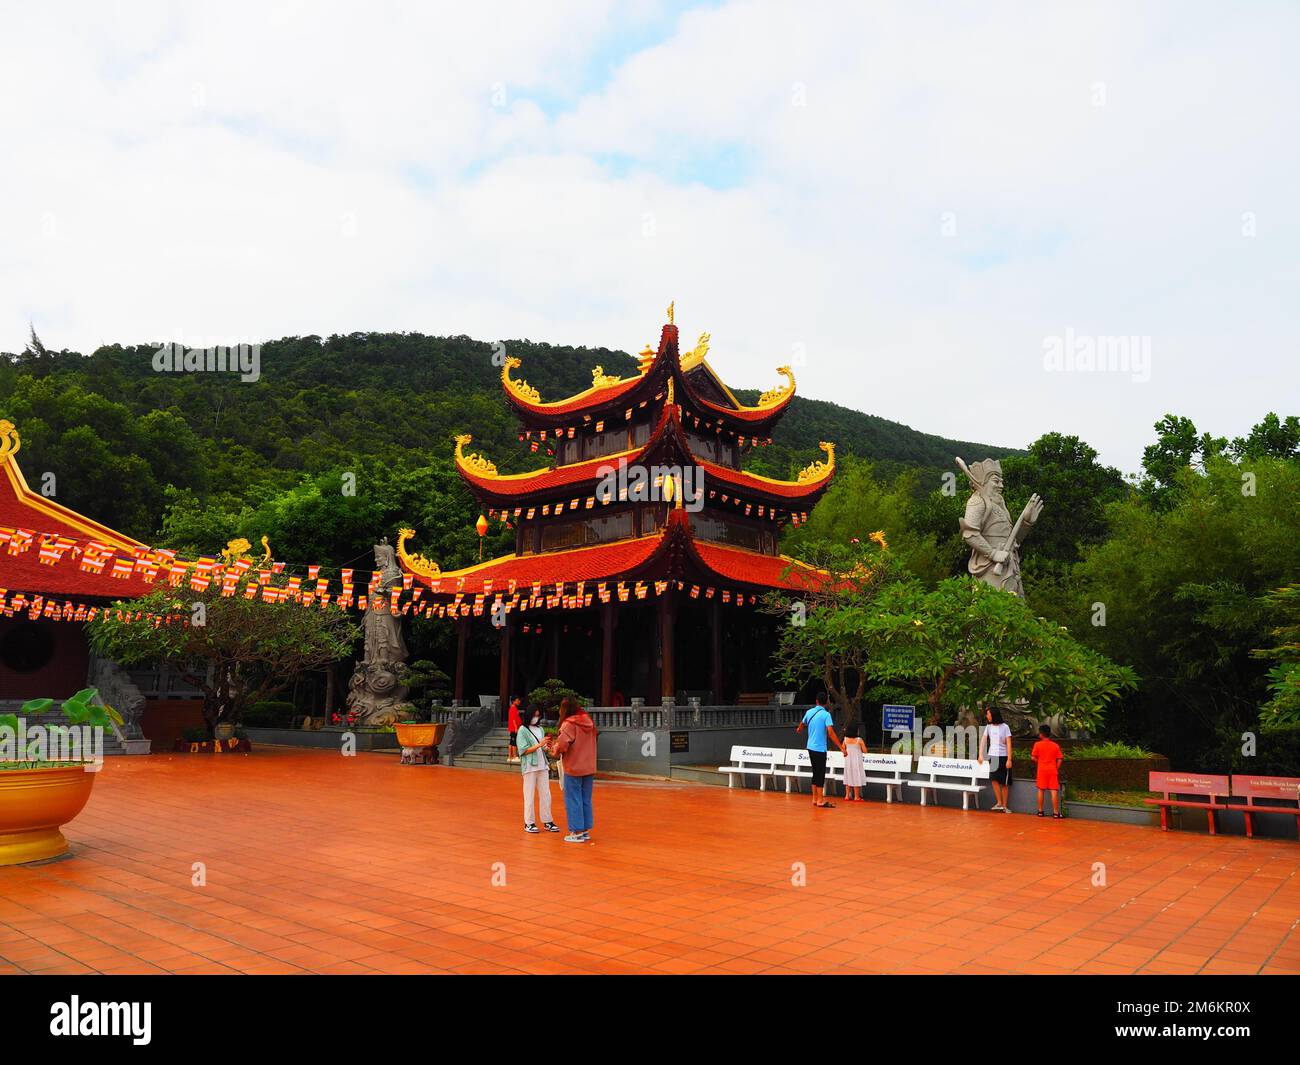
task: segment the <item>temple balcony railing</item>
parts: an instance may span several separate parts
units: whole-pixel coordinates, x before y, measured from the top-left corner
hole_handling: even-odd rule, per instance
[[[668,704],[664,705],[590,706],[586,710],[599,730],[686,730],[732,728],[795,727],[811,704],[729,705]],[[482,708],[477,705],[467,706],[435,706],[432,710],[432,722],[465,722]]]
[[[677,731],[718,728],[796,726],[809,707],[805,705],[669,705],[658,706],[588,707],[588,712],[598,729],[656,729]]]

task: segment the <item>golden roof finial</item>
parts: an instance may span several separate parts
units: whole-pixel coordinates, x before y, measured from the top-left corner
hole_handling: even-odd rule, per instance
[[[674,316],[675,300],[670,302],[667,309],[668,324],[674,324]]]
[[[419,553],[409,554],[406,549],[406,543],[414,534],[414,530],[409,527],[404,527],[398,530],[397,549],[398,557],[410,572],[427,577],[438,577],[442,574],[439,565],[429,560]]]
[[[644,349],[639,353],[638,360],[638,369],[643,374],[647,371],[649,367],[653,362],[657,354],[648,342]]]
[[[12,455],[17,453],[21,445],[21,439],[15,425],[10,420],[0,420],[0,462],[4,461]]]
[[[797,484],[807,484],[821,480],[833,472],[835,465],[835,445],[824,441],[819,443],[819,447],[827,456],[825,460],[816,460],[798,474]]]
[[[795,391],[795,378],[789,366],[782,366],[777,368],[776,372],[788,378],[786,384],[764,392],[760,397],[757,406],[762,407],[772,406],[782,401]]]
[[[539,391],[524,381],[511,378],[510,371],[521,366],[521,360],[514,356],[508,356],[502,365],[501,378],[503,385],[508,391],[527,402],[536,404],[541,402]]]
[[[455,460],[469,471],[482,477],[497,477],[497,467],[479,453],[464,453],[464,446],[472,442],[472,436],[468,434],[460,434],[455,437]]]

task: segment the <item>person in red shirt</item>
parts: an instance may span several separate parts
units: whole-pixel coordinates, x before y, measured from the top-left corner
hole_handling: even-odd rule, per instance
[[[1037,811],[1038,816],[1044,816],[1044,792],[1050,793],[1052,798],[1053,817],[1058,819],[1062,818],[1060,799],[1059,768],[1063,760],[1063,750],[1051,737],[1051,727],[1043,723],[1039,728],[1040,737],[1031,750],[1031,759],[1036,763]]]
[[[510,704],[508,715],[508,726],[509,740],[508,763],[519,763],[520,759],[518,754],[516,742],[516,735],[522,724],[522,715],[521,698],[515,697]]]

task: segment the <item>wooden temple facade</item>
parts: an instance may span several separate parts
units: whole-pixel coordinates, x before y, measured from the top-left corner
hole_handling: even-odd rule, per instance
[[[450,573],[405,550],[412,531],[404,529],[397,550],[402,565],[458,626],[454,698],[466,700],[466,649],[472,625],[491,626],[499,659],[494,686],[503,701],[554,675],[606,706],[697,696],[705,703],[734,702],[743,692],[771,690],[769,670],[777,618],[760,610],[760,600],[775,589],[796,594],[820,578],[819,572],[779,553],[779,535],[785,524],[803,522],[834,476],[834,445],[822,443],[825,455],[787,482],[743,471],[744,456],[765,443],[795,394],[794,375],[783,366],[784,384],[763,394],[756,405],[742,405],[707,364],[708,336],[683,355],[671,310],[657,348],[642,351],[638,373],[620,379],[595,368],[591,388],[567,399],[544,402],[536,389],[514,375],[521,361],[507,357],[500,373],[504,396],[520,423],[520,438],[546,447],[556,458],[552,467],[524,474],[501,474],[489,457],[469,451],[470,436],[456,439],[456,468],[490,519],[506,522],[515,532],[515,553]]]

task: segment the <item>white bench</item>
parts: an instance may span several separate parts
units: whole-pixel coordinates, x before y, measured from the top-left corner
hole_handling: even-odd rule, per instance
[[[788,794],[792,791],[792,783],[803,779],[812,780],[811,761],[808,756],[808,752],[805,748],[784,749],[775,775],[785,779],[785,789]]]
[[[926,805],[927,792],[934,793],[938,790],[949,790],[962,792],[962,810],[969,810],[969,800],[972,793],[977,796],[976,805],[978,809],[978,794],[984,788],[980,781],[989,779],[990,767],[988,762],[980,762],[976,760],[935,757],[923,757],[918,759],[916,773],[926,779],[908,781],[908,785],[921,788],[921,805]]]
[[[866,784],[881,784],[885,786],[887,803],[895,801],[895,790],[904,784],[903,774],[911,772],[912,760],[911,755],[861,752]],[[833,780],[845,789],[845,766],[848,755],[833,751],[828,753],[826,778],[828,786]]]
[[[737,779],[745,776],[750,775],[758,777],[760,790],[766,790],[766,781],[777,773],[777,765],[783,762],[787,752],[783,749],[765,748],[741,745],[731,747],[730,759],[733,765],[719,767],[717,772],[728,774],[728,786],[735,788]]]
[[[881,784],[885,786],[887,802],[895,802],[895,793],[904,783],[903,775],[912,771],[912,756],[908,754],[878,753],[867,752],[862,755],[867,784]],[[901,789],[897,795],[901,802]]]

